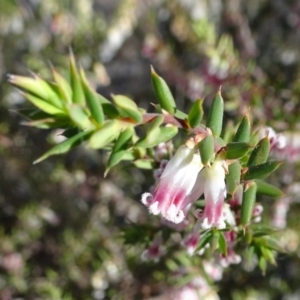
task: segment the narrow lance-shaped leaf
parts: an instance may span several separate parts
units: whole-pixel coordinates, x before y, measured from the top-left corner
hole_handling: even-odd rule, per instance
[[[172,94],[168,86],[164,80],[164,79],[157,75],[152,66],[151,67],[151,78],[155,93],[159,103],[161,107],[162,108],[171,114],[173,114],[174,113],[176,108],[176,104]]]
[[[246,185],[246,189],[243,193],[243,197],[241,211],[241,224],[244,225],[248,225],[252,217],[253,213],[254,206],[256,201],[256,195],[257,187],[255,182],[251,182]]]
[[[260,250],[264,258],[269,262],[274,265],[276,265],[276,262],[275,257],[273,251],[267,248],[262,246],[261,248],[260,246]]]
[[[210,244],[212,253],[219,248],[220,232],[218,231],[214,231],[211,236],[210,239]]]
[[[130,126],[120,133],[120,134],[112,149],[106,168],[105,175],[106,176],[110,168],[111,168],[120,162],[122,159],[128,152],[126,144],[129,142],[132,137],[134,133],[134,127]],[[131,157],[134,158],[134,157],[135,156]]]
[[[240,183],[241,170],[241,166],[239,162],[238,161],[229,165],[228,170],[228,174],[226,174],[226,180],[227,190],[229,194],[233,195],[235,192],[237,187]]]
[[[43,111],[51,115],[64,115],[65,113],[65,112],[49,103],[42,99],[38,97],[28,93],[22,93],[22,95],[34,105]]]
[[[249,117],[248,115],[244,116],[244,117],[239,125],[239,126],[233,140],[233,142],[243,142],[248,143],[250,138],[250,128],[251,130]]]
[[[284,195],[282,191],[276,187],[268,183],[258,179],[255,179],[255,181],[257,185],[257,193],[265,195],[270,197],[277,198],[281,197]]]
[[[203,105],[203,99],[197,99],[193,104],[188,114],[188,119],[189,125],[193,128],[200,124],[201,121],[203,117],[203,108],[202,103]]]
[[[149,132],[155,129],[156,128],[157,128],[162,124],[163,124],[164,119],[163,115],[159,115],[157,116],[153,119],[149,125],[148,132]]]
[[[47,98],[47,94],[45,90],[41,87],[40,82],[35,79],[37,78],[34,78],[22,76],[13,75],[9,74],[8,77],[8,81],[15,86],[19,88],[42,99],[46,99]]]
[[[52,148],[48,151],[42,156],[34,162],[34,164],[38,163],[44,160],[50,156],[55,155],[66,153],[73,148],[77,146],[87,139],[88,139],[92,132],[91,130],[83,132],[82,132],[60,143]]]
[[[221,134],[223,122],[224,106],[224,104],[223,99],[221,95],[221,91],[219,90],[214,99],[210,108],[206,126],[210,128],[214,136],[217,137]]]
[[[90,129],[94,127],[94,126],[91,122],[87,110],[80,105],[78,104],[73,104],[68,106],[68,110],[70,117],[72,120],[77,126],[78,127],[82,129]]]
[[[43,80],[42,78],[37,75],[35,75],[36,80],[38,81],[40,85],[43,89],[46,92],[47,96],[46,100],[50,103],[59,108],[63,110],[65,109],[65,106],[62,100],[61,99],[58,86],[54,83]]]
[[[237,159],[242,157],[245,156],[251,147],[248,143],[240,142],[231,142],[233,143],[228,143],[226,146],[226,159]]]
[[[133,163],[137,168],[144,169],[153,169],[153,160],[151,159],[139,159],[133,162]]]
[[[80,77],[82,86],[87,104],[93,118],[97,123],[97,124],[102,125],[104,121],[104,114],[102,106],[98,98],[103,96],[97,94],[89,84],[85,76],[83,69],[80,69]]]
[[[102,148],[114,140],[118,136],[124,125],[120,122],[116,120],[112,120],[107,122],[102,126],[102,127],[95,132],[94,132],[89,141],[89,146],[94,149],[98,149]]]
[[[136,103],[127,97],[122,95],[112,95],[113,100],[117,107],[118,107],[120,111],[124,113],[126,117],[128,117],[137,123],[143,122],[142,121],[142,115],[138,109]]]
[[[277,161],[271,161],[263,164],[258,165],[247,168],[249,169],[244,173],[243,178],[245,180],[247,180],[260,179],[265,177],[277,169],[282,163]]]
[[[264,276],[266,271],[267,265],[267,260],[262,256],[260,256],[258,260],[258,265],[261,270],[263,274]]]
[[[146,136],[137,141],[136,146],[145,148],[154,147],[161,143],[165,142],[173,138],[178,132],[178,128],[174,126],[168,126],[160,128],[158,127],[148,132]]]
[[[52,73],[54,80],[56,83],[58,87],[62,100],[66,102],[67,103],[72,103],[72,90],[68,81],[62,76],[53,68],[52,69]]]
[[[203,139],[198,145],[202,162],[205,165],[209,165],[212,160],[213,159],[215,154],[214,149],[214,139],[212,135],[209,135]]]
[[[227,244],[226,239],[223,232],[220,231],[219,234],[219,248],[222,254],[225,254],[223,255],[227,256]]]
[[[72,92],[73,90],[72,97],[72,102],[74,103],[78,103],[84,105],[85,105],[85,99],[83,90],[79,76],[76,65],[73,53],[71,53],[70,56],[70,77]]]
[[[247,166],[253,166],[265,163],[267,160],[269,155],[270,147],[270,142],[268,137],[266,137],[259,141],[259,142],[255,147],[250,156]]]

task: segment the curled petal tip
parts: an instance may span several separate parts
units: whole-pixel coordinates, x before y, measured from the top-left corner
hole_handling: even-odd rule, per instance
[[[150,206],[149,205],[153,197],[151,193],[145,192],[147,193],[143,193],[141,198],[141,202],[146,206]]]

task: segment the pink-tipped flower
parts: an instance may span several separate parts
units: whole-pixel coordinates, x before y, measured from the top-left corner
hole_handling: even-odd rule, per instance
[[[218,229],[222,229],[226,227],[223,214],[223,205],[226,194],[225,176],[224,161],[220,160],[215,160],[211,167],[207,167],[201,171],[198,176],[196,184],[191,197],[196,199],[200,197],[204,192],[205,202],[205,207],[203,213],[197,213],[197,217],[202,220],[202,228],[207,229],[214,227],[217,227]]]
[[[194,227],[193,231],[188,234],[183,240],[181,244],[182,244],[182,246],[186,248],[187,253],[191,256],[193,255],[199,243],[201,237],[200,236],[200,223],[197,223]]]
[[[148,247],[142,254],[141,256],[142,260],[146,261],[149,260],[153,260],[154,262],[158,262],[163,254],[165,253],[165,249],[162,244],[162,237],[160,233],[157,233],[152,242]]]
[[[153,195],[149,193],[144,193],[141,200],[143,204],[149,207],[149,212],[155,215],[161,214],[166,219],[175,223],[180,223],[185,219],[184,208],[194,199],[189,197],[197,178],[199,172],[203,167],[199,154],[195,154],[193,149],[192,149],[184,145],[179,147],[176,153],[168,163],[160,177],[159,183],[154,192]]]

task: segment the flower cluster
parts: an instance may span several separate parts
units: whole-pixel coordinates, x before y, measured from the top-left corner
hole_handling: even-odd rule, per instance
[[[226,196],[225,175],[226,164],[224,160],[217,159],[210,165],[204,167],[201,161],[200,155],[190,142],[185,145],[180,146],[175,154],[167,164],[163,170],[161,168],[155,172],[159,178],[157,186],[153,193],[143,193],[141,202],[149,208],[149,212],[155,215],[161,214],[161,216],[167,220],[177,224],[182,222],[185,218],[187,213],[187,208],[198,199],[203,193],[205,198],[206,204],[203,212],[199,213],[198,217],[201,221],[203,229],[208,229],[214,227],[221,229],[225,228],[225,223],[223,217],[223,204]]]

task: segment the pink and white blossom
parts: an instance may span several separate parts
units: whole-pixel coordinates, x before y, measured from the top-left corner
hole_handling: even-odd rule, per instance
[[[149,212],[155,215],[161,214],[166,219],[174,223],[179,223],[183,221],[185,217],[184,208],[194,200],[190,196],[190,195],[195,184],[199,171],[203,168],[201,161],[200,155],[196,153],[194,149],[184,145],[180,147],[168,163],[160,177],[158,184],[152,195],[151,193],[143,193],[141,202],[149,208]]]
[[[182,244],[182,246],[186,248],[187,253],[191,256],[193,255],[199,243],[201,237],[200,234],[200,223],[197,223],[194,227],[193,231],[188,234],[187,235],[183,240],[181,244]]]
[[[154,238],[152,242],[142,254],[141,256],[142,260],[146,261],[148,260],[152,260],[156,262],[158,262],[163,254],[165,253],[165,249],[163,245],[161,244],[163,243],[161,234],[159,232]]]
[[[223,212],[223,206],[224,200],[226,196],[225,174],[224,161],[220,160],[215,160],[211,167],[207,167],[201,171],[198,176],[196,184],[191,197],[197,199],[203,194],[205,198],[205,207],[203,213],[198,211],[196,214],[198,218],[202,220],[202,229],[209,229],[213,227],[217,227],[219,229],[224,229],[226,226],[224,219]]]

